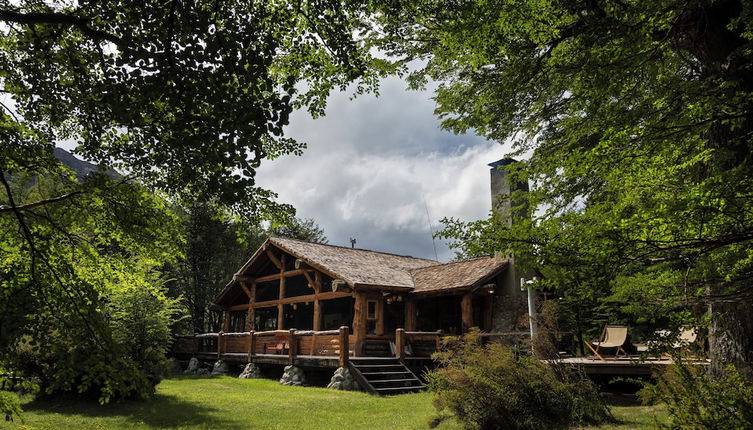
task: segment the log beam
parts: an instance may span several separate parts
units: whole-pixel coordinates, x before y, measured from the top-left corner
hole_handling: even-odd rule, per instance
[[[467,332],[473,325],[472,300],[473,295],[470,292],[462,296],[461,303],[462,325],[462,329],[463,333]]]
[[[404,326],[406,331],[415,331],[416,327],[415,328],[416,316],[416,310],[415,301],[412,297],[407,297],[405,301],[405,317]]]

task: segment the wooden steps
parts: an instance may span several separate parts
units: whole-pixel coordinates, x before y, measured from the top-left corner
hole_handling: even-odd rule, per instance
[[[380,395],[390,395],[410,393],[426,390],[426,388],[415,375],[396,358],[392,357],[354,357],[349,360],[348,365],[355,378],[364,389],[371,394]]]

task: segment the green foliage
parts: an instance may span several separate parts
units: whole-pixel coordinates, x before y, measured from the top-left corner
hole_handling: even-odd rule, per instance
[[[137,270],[133,262],[137,259],[149,264],[161,264],[174,260],[179,248],[175,240],[175,218],[166,208],[163,200],[149,193],[142,187],[125,180],[114,181],[106,176],[93,174],[80,181],[57,176],[38,176],[25,181],[23,176],[14,176],[11,183],[5,182],[16,206],[21,208],[25,203],[44,201],[52,196],[70,195],[66,199],[53,203],[13,211],[0,215],[0,230],[4,232],[0,240],[0,335],[0,360],[21,371],[24,376],[38,378],[42,394],[69,393],[84,395],[105,402],[115,398],[149,396],[153,391],[153,387],[115,338],[103,311],[108,307],[108,294],[114,291],[119,279],[133,279],[146,274]]]
[[[475,131],[493,140],[514,144],[514,154],[528,159],[512,169],[513,180],[530,182],[531,192],[514,194],[511,199],[527,203],[518,207],[522,219],[509,227],[501,213],[483,222],[467,224],[448,219],[444,237],[456,238],[463,254],[474,255],[496,252],[514,253],[518,264],[546,278],[546,282],[593,309],[593,297],[610,297],[603,312],[613,321],[629,317],[641,322],[663,324],[662,317],[678,310],[695,324],[710,303],[714,310],[710,328],[729,348],[714,348],[714,367],[730,361],[753,378],[753,343],[750,281],[753,277],[753,87],[753,4],[745,1],[574,1],[566,2],[465,0],[453,3],[426,1],[376,1],[382,28],[372,34],[372,42],[405,62],[420,58],[423,66],[408,76],[414,86],[421,86],[431,78],[439,82],[436,92],[437,110],[444,127],[456,132]]]
[[[147,267],[125,274],[107,295],[108,308],[106,312],[115,342],[122,347],[127,358],[133,361],[155,386],[165,374],[167,365],[166,354],[172,339],[171,328],[186,314],[180,299],[173,299],[166,295],[165,279],[161,277],[153,270]]]
[[[427,375],[431,389],[436,393],[435,404],[440,411],[448,409],[469,429],[534,429],[565,428],[576,425],[597,424],[611,420],[611,415],[608,408],[599,395],[598,389],[582,374],[554,363],[545,363],[532,357],[520,357],[509,347],[496,343],[482,346],[477,332],[471,333],[462,340],[452,340],[445,343],[446,348],[435,355],[441,366]]]
[[[662,428],[691,430],[700,429],[718,430],[727,429],[746,429],[753,428],[753,386],[732,366],[728,366],[725,377],[716,377],[708,375],[703,367],[680,360],[661,374],[656,384],[645,386],[640,395],[646,403],[660,401],[666,403],[670,422]]]
[[[20,418],[22,412],[19,399],[15,394],[5,391],[0,391],[0,415],[4,415],[5,421],[13,421],[15,417]]]
[[[53,143],[67,139],[78,143],[77,152],[93,162],[120,168],[169,193],[216,200],[246,212],[249,216],[292,209],[273,202],[274,193],[255,187],[254,173],[263,159],[301,153],[306,145],[282,136],[294,107],[307,107],[314,115],[323,113],[329,91],[356,81],[358,93],[375,88],[379,67],[369,67],[370,56],[352,36],[361,13],[357,5],[330,0],[316,1],[251,2],[239,0],[183,2],[109,0],[105,1],[2,1],[0,20],[5,23],[0,51],[3,90],[16,109],[0,109],[0,126],[8,138],[2,141],[3,171],[30,167],[30,160],[48,160]]]

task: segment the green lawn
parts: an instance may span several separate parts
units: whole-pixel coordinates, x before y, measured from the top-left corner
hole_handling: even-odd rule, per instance
[[[24,404],[24,422],[0,423],[0,428],[29,429],[195,429],[427,429],[429,420],[435,415],[430,393],[423,393],[380,398],[362,393],[343,392],[321,388],[285,387],[272,380],[241,380],[229,377],[182,377],[163,381],[159,386],[155,399],[143,402],[125,402],[104,406],[78,401],[29,401]],[[653,428],[653,415],[660,409],[635,406],[617,406],[612,409],[622,424],[602,427],[627,429],[640,428]],[[460,429],[459,423],[449,419],[438,426],[440,430]]]

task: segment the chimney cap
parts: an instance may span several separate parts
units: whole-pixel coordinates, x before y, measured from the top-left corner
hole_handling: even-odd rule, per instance
[[[489,167],[495,168],[499,166],[504,166],[512,164],[517,162],[517,160],[510,158],[504,158],[488,164]]]

